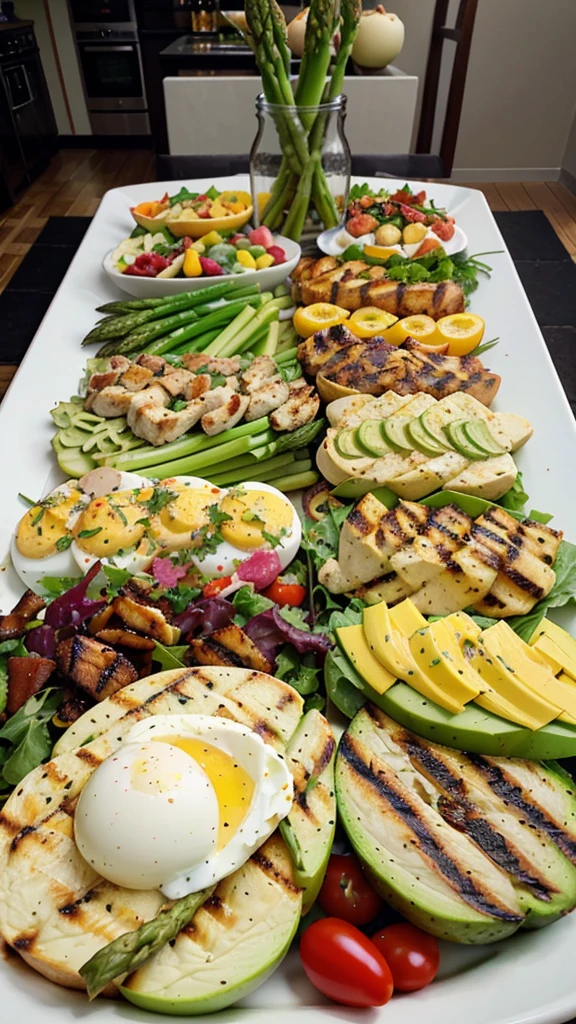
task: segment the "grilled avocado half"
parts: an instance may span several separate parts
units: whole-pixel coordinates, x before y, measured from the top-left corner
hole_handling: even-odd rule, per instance
[[[571,778],[554,765],[515,759],[470,755],[428,742],[398,724],[370,702],[357,713],[341,740],[336,763],[336,788],[339,813],[350,840],[375,887],[388,902],[417,925],[440,938],[470,945],[501,940],[521,928],[535,928],[549,924],[576,907],[576,800]]]

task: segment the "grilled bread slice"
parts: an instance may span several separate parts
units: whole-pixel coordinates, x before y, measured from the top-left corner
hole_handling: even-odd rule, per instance
[[[223,716],[247,725],[282,752],[300,720],[303,700],[289,685],[261,673],[242,669],[202,668],[167,672],[138,681],[87,712],[61,740],[52,760],[29,774],[9,798],[0,817],[0,934],[39,972],[64,986],[84,988],[77,969],[108,942],[155,916],[165,899],[159,891],[126,890],[102,879],[80,855],[74,841],[74,815],[79,794],[90,775],[104,759],[114,753],[136,721],[154,714],[202,713]],[[277,961],[289,944],[300,914],[301,899],[283,843],[273,837],[239,872],[220,883],[212,899],[171,947],[158,955],[173,966],[157,994],[176,1000],[195,997],[179,984],[194,977],[199,965],[234,948],[236,957],[248,934]],[[207,997],[216,975],[208,972],[202,994]],[[137,987],[151,988],[140,978]],[[242,898],[245,891],[252,893],[249,901]]]

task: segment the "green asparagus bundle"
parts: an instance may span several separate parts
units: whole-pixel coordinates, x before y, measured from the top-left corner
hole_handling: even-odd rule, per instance
[[[311,0],[306,27],[304,52],[297,87],[293,90],[288,74],[290,55],[286,41],[286,27],[283,15],[275,0],[246,0],[245,11],[248,28],[262,79],[264,94],[268,103],[273,104],[273,116],[282,147],[283,159],[268,202],[262,214],[262,223],[296,240],[300,238],[310,207],[315,209],[325,228],[337,226],[339,214],[328,186],[322,165],[322,150],[328,120],[326,112],[317,112],[319,104],[332,102],[341,94],[345,70],[358,29],[362,7],[361,0],[341,0],[338,12],[338,0]],[[329,83],[325,84],[331,63],[331,42],[339,26],[340,45]]]
[[[176,938],[181,931],[190,922],[197,911],[213,892],[215,886],[189,895],[174,902],[171,906],[160,911],[157,917],[146,923],[137,930],[123,934],[100,950],[78,970],[85,981],[89,999],[93,999],[113,981],[135,971],[143,965],[169,942]]]

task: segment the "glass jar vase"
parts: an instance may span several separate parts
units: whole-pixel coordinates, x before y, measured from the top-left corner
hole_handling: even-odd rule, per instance
[[[350,181],[351,155],[344,131],[346,97],[342,94],[332,101],[312,107],[302,107],[269,103],[261,94],[256,101],[258,129],[250,154],[251,191],[255,202],[255,219],[272,230],[298,241],[303,237],[316,237],[321,230],[336,226],[341,221]]]

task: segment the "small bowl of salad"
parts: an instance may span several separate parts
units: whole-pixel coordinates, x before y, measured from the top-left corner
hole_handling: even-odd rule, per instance
[[[245,225],[252,217],[254,208],[252,198],[249,193],[241,190],[232,190],[220,191],[213,185],[205,192],[194,191],[183,185],[177,194],[170,196],[167,192],[161,199],[148,202],[143,202],[131,208],[130,212],[139,226],[153,233],[165,225],[176,237],[200,238],[211,230],[228,230],[237,229]]]
[[[343,224],[324,232],[319,237],[317,243],[322,252],[335,256],[339,255],[350,246],[356,244],[390,250],[410,258],[418,258],[441,246],[449,256],[466,249],[468,242],[466,235],[445,208],[437,206],[424,189],[414,192],[407,184],[399,190],[390,191],[384,188],[377,192],[367,184],[353,186],[350,191]]]
[[[298,263],[301,253],[300,246],[290,239],[272,233],[265,227],[240,231],[232,229],[218,231],[211,229],[198,239],[187,236],[178,237],[165,225],[157,224],[153,232],[140,225],[111,252],[104,259],[103,266],[106,273],[121,289],[135,296],[160,296],[195,290],[212,282],[234,280],[241,276],[247,284],[257,280],[263,290],[273,289],[287,278]]]

